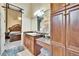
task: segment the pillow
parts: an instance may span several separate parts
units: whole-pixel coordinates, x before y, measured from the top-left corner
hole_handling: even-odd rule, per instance
[[[13,34],[11,35],[21,35],[21,32],[19,31],[13,31],[9,33],[11,34],[9,35]]]

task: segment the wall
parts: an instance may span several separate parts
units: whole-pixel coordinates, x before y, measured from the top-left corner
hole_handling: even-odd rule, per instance
[[[24,12],[22,16],[22,32],[26,31],[31,30],[31,20],[30,16],[31,6],[29,3],[14,3],[14,5],[18,6],[24,9],[24,11],[22,12]]]
[[[0,38],[1,43],[0,41],[1,46],[0,47],[1,51],[1,55],[4,51],[5,49],[5,13],[4,8],[1,7],[3,4],[0,4],[0,10],[1,15],[0,22],[1,20],[1,24],[0,28],[1,26],[1,31],[0,35],[1,39]]]
[[[21,20],[18,19],[18,17],[21,17],[21,13],[10,9],[8,9],[8,14],[7,25],[7,29],[9,32],[9,29],[8,28],[11,27],[16,24],[21,24]]]
[[[15,5],[24,9],[22,16],[22,37],[21,35],[22,41],[22,45],[23,43],[23,32],[26,31],[30,31],[31,29],[31,14],[30,14],[32,9],[31,8],[31,4],[27,3],[13,3],[13,5]]]

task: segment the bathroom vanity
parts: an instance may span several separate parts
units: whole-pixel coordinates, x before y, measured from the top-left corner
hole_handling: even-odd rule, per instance
[[[41,53],[40,49],[42,48],[46,48],[49,49],[50,52],[51,50],[50,40],[45,40],[45,38],[42,38],[44,37],[40,34],[36,33],[26,33],[25,31],[24,36],[24,44],[25,48],[29,50],[32,54],[36,56]]]
[[[44,48],[47,48],[50,52],[51,50],[50,39],[45,38],[41,37],[41,38],[36,39],[36,43]]]
[[[24,46],[34,55],[38,55],[40,52],[41,46],[36,43],[36,39],[42,36],[40,35],[39,35],[36,33],[24,33]]]

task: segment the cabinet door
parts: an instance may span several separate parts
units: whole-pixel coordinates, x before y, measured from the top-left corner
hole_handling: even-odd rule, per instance
[[[53,56],[65,56],[65,49],[63,48],[58,47],[54,46],[53,47]]]
[[[67,36],[66,34],[67,41],[66,39],[67,43],[67,48],[74,50],[74,51],[79,53],[79,6],[78,5],[74,7],[67,10],[68,13],[67,18]]]
[[[25,35],[24,38],[24,43],[25,47],[27,47],[30,51],[31,49],[30,47],[31,45],[30,37],[27,35]]]
[[[66,51],[59,47],[65,47],[65,16],[64,15],[65,11],[61,11],[63,12],[59,12],[55,14],[53,14],[52,19],[51,32],[52,40],[51,38],[52,42],[52,47],[56,46],[60,46],[56,48],[52,48],[53,50],[53,55],[59,55],[57,56],[61,55],[65,55],[64,52]]]
[[[51,29],[52,33],[51,32],[52,36],[52,41],[54,41],[58,43],[62,43],[60,44],[65,45],[65,22],[64,11],[57,13],[56,14],[52,16],[52,25]]]

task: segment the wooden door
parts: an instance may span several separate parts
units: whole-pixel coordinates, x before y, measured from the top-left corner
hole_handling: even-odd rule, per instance
[[[64,11],[57,13],[53,15],[52,20],[52,24],[53,22],[52,27],[52,31],[53,35],[52,33],[53,37],[53,41],[58,42],[56,43],[61,43],[63,46],[65,43],[65,39],[64,41],[65,33],[65,22]]]
[[[66,27],[67,25],[66,34],[67,32],[66,37],[66,48],[68,52],[65,53],[68,55],[79,55],[79,4],[71,6],[70,6],[68,10],[67,11],[68,16],[67,14],[67,18]],[[73,51],[75,52],[70,52]],[[75,6],[75,7],[74,8],[74,6]]]
[[[53,45],[53,56],[65,56],[65,48],[59,47]]]
[[[51,22],[52,22],[52,25],[51,25],[51,35],[52,35],[51,41],[52,40],[52,46],[53,48],[52,49],[53,49],[53,55],[55,55],[55,54],[59,56],[59,55],[66,55],[64,53],[65,52],[65,16],[64,13],[65,13],[65,11],[61,11],[61,12],[59,12],[52,15],[52,21]],[[58,46],[55,49],[54,46]],[[56,51],[59,51],[58,54],[56,54],[57,52]],[[59,48],[59,47],[61,47]],[[55,51],[55,50],[57,50]]]

